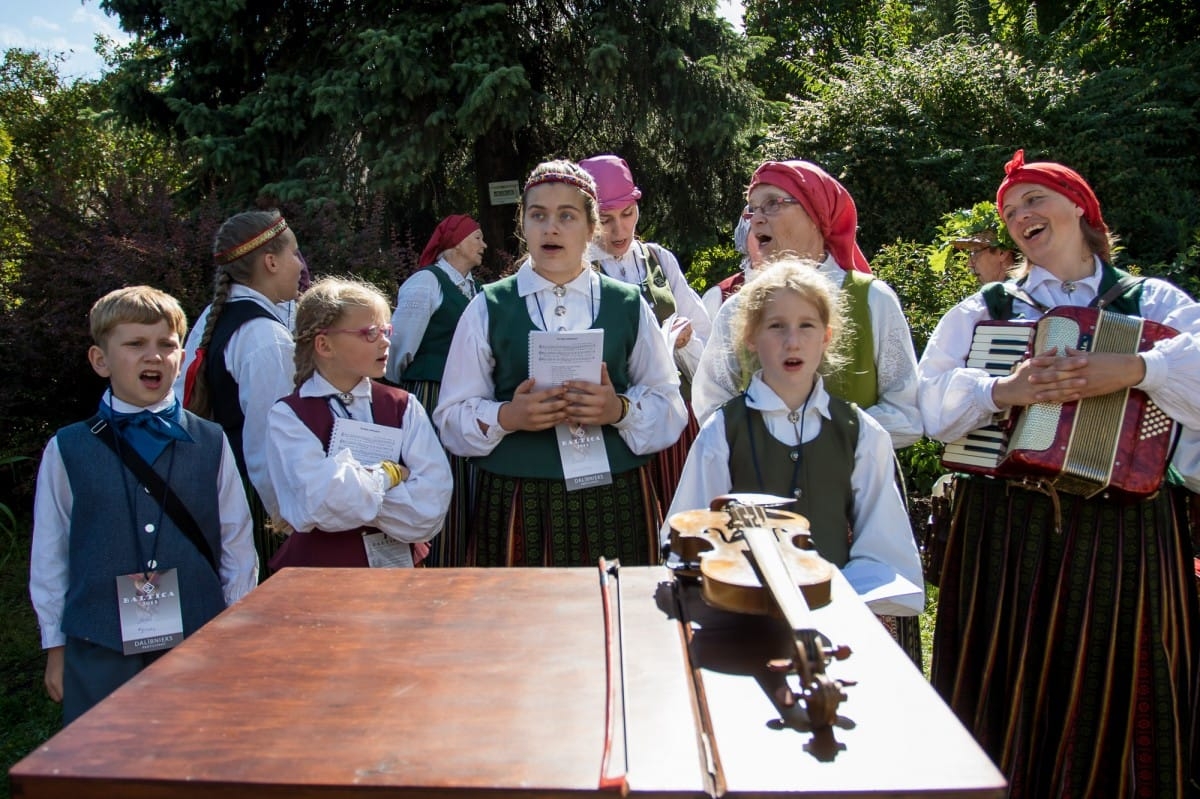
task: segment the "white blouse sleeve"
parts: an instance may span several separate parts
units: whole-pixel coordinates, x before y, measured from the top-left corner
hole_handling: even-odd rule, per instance
[[[422,342],[430,319],[442,302],[442,295],[436,276],[429,270],[420,270],[409,277],[398,289],[396,307],[391,318],[393,329],[385,375],[390,382],[399,382],[400,376],[412,361]]]
[[[868,306],[871,318],[878,387],[878,399],[876,404],[865,410],[883,426],[891,436],[893,447],[898,449],[913,444],[922,437],[923,429],[917,402],[917,361],[912,341],[912,334],[895,291],[880,280],[872,280],[868,289]]]
[[[886,431],[863,411],[859,410],[859,432],[851,480],[854,499],[853,532],[848,562],[843,570],[845,577],[876,614],[909,616],[918,614],[924,609],[924,582],[920,559],[906,508],[895,478],[891,440]]]

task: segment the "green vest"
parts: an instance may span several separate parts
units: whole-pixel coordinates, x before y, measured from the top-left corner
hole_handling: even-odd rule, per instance
[[[1007,321],[1014,319],[1013,304],[1013,296],[1007,291],[1005,282],[993,282],[985,285],[980,291],[992,320]],[[1127,315],[1140,316],[1140,302],[1143,282],[1139,281],[1109,303],[1106,308],[1115,312]],[[1102,297],[1122,279],[1135,280],[1132,275],[1111,265],[1102,261],[1101,279],[1096,298]],[[1027,279],[1027,275],[1014,283],[1016,287],[1022,287]]]
[[[822,556],[840,568],[848,561],[853,519],[853,499],[852,475],[859,430],[859,421],[854,405],[831,396],[830,407],[831,421],[825,420],[816,438],[800,447],[800,459],[794,462],[791,456],[797,447],[784,444],[770,435],[760,413],[746,406],[746,395],[742,394],[723,405],[726,438],[729,448],[729,468],[733,492],[767,493],[779,496],[792,496],[795,488],[801,488],[801,496],[785,508],[803,515],[809,520],[814,545]]]
[[[425,381],[440,382],[444,371],[448,352],[458,321],[470,301],[439,266],[432,265],[424,268],[433,273],[437,279],[443,294],[442,302],[431,317],[421,342],[411,361],[399,378],[405,381]]]
[[[485,286],[483,292],[487,302],[489,335],[494,360],[493,377],[496,401],[510,401],[517,386],[528,378],[529,333],[537,329],[529,317],[525,301],[517,291],[516,274]],[[624,393],[630,384],[628,365],[639,330],[641,299],[637,288],[601,275],[598,312],[591,329],[604,329],[603,360],[607,364],[609,377],[617,393]],[[555,429],[542,431],[515,431],[507,434],[490,454],[474,461],[482,468],[492,473],[515,477],[563,480]],[[648,461],[650,456],[634,455],[611,424],[602,427],[611,473],[618,474],[634,469]]]
[[[826,388],[831,395],[854,403],[863,408],[874,406],[878,401],[878,377],[875,363],[874,340],[868,301],[869,287],[874,278],[870,275],[849,269],[845,274],[842,291],[845,297],[846,322],[849,332],[847,347],[848,363],[835,374],[824,377]]]
[[[646,262],[646,276],[638,286],[643,297],[651,308],[660,326],[669,317],[677,311],[676,302],[654,246],[635,241],[632,246],[641,250]],[[691,382],[680,373],[681,384],[680,391],[685,401],[690,402]],[[592,266],[599,273],[605,276],[601,262],[593,262]]]

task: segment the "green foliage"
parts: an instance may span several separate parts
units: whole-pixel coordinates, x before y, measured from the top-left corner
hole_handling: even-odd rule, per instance
[[[941,458],[944,447],[941,443],[928,438],[922,438],[915,443],[896,452],[904,479],[906,489],[910,495],[927,497],[931,492],[933,484],[946,470],[941,466]]]
[[[1194,77],[1200,46],[1184,48],[1171,63],[1124,67],[1095,74],[1025,59],[987,38],[952,35],[913,48],[851,58],[821,73],[807,84],[808,95],[792,100],[786,120],[772,127],[761,148],[768,157],[807,157],[839,177],[857,199],[861,244],[868,254],[892,239],[932,240],[937,222],[948,209],[967,207],[993,194],[1003,175],[1002,167],[1016,148],[1023,147],[1029,160],[1056,160],[1073,166],[1093,183],[1111,228],[1122,234],[1132,259],[1142,262],[1168,262],[1184,247],[1200,213],[1200,181],[1195,162],[1199,131],[1194,114],[1200,103],[1200,82]]]
[[[718,244],[700,250],[694,255],[687,273],[689,283],[698,292],[702,294],[705,290],[732,274],[736,273],[741,269],[742,255],[731,244]]]
[[[235,204],[248,205],[261,196],[319,207],[331,202],[360,214],[380,197],[397,230],[429,230],[442,214],[466,211],[479,215],[491,256],[516,251],[512,207],[487,205],[489,182],[522,179],[536,162],[552,155],[580,158],[599,152],[618,152],[629,161],[645,194],[643,234],[668,243],[683,255],[717,238],[719,228],[694,210],[702,204],[734,212],[750,168],[748,142],[761,116],[759,95],[744,73],[749,44],[715,15],[712,2],[648,0],[610,2],[417,2],[398,7],[347,2],[246,4],[201,0],[184,4],[157,0],[103,0],[102,7],[118,13],[125,27],[143,37],[145,48],[120,64],[117,107],[129,119],[150,119],[178,136],[198,158],[192,185],[215,185]]]
[[[962,255],[950,261],[945,272],[939,275],[932,272],[928,262],[929,245],[916,242],[898,240],[879,251],[871,260],[874,274],[895,290],[910,326],[916,353],[920,356],[939,319],[954,305],[977,290],[977,282],[966,263],[966,257]]]

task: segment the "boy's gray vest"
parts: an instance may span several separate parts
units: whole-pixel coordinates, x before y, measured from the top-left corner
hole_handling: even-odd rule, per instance
[[[117,601],[116,576],[142,571],[157,536],[157,548],[152,551],[160,569],[178,568],[184,636],[191,634],[226,607],[220,580],[205,558],[164,512],[158,500],[148,495],[116,454],[81,422],[59,430],[56,436],[73,497],[68,550],[68,586],[62,625],[63,633],[119,652],[123,651]],[[221,553],[218,482],[223,445],[221,426],[184,411],[180,421],[193,440],[173,442],[152,465],[189,509],[214,553]],[[146,524],[158,525],[155,533],[144,532]],[[145,554],[139,554],[135,536],[140,540]],[[130,501],[138,518],[130,519]]]

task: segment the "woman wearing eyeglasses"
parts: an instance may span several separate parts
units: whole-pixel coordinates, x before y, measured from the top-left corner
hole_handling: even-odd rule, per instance
[[[804,160],[765,162],[755,172],[747,192],[748,203],[742,216],[750,221],[750,237],[760,252],[765,270],[771,262],[787,255],[819,263],[818,271],[837,288],[843,316],[848,322],[842,345],[847,364],[825,382],[830,395],[854,403],[888,431],[894,449],[910,445],[923,435],[916,399],[916,360],[909,327],[894,290],[871,275],[870,266],[856,242],[857,214],[854,201],[842,184],[816,165]],[[693,384],[693,409],[701,422],[725,402],[742,393],[751,385],[747,354],[734,344],[731,323],[740,304],[741,293],[732,295],[721,307],[714,321],[711,339],[703,354]],[[919,625],[915,616],[882,618],[900,645],[919,666],[921,660]]]
[[[289,566],[372,567],[411,566],[420,563],[429,552],[428,541],[440,531],[450,500],[452,481],[448,461],[425,409],[413,394],[380,382],[387,363],[391,330],[387,299],[375,287],[355,281],[327,277],[313,285],[297,305],[295,342],[296,390],[273,406],[268,415],[267,467],[278,497],[282,517],[294,530],[270,562],[273,571]]]
[[[856,403],[889,431],[895,449],[910,445],[921,437],[922,429],[916,402],[916,360],[909,327],[893,289],[871,275],[870,266],[856,242],[857,214],[854,201],[843,185],[815,164],[801,160],[766,162],[757,169],[749,186],[744,217],[750,221],[750,237],[760,252],[764,266],[786,254],[819,262],[819,271],[840,289],[852,331],[846,344],[850,361],[843,378],[826,386],[833,395]],[[693,384],[693,407],[701,422],[727,400],[739,394],[748,383],[730,334],[730,322],[738,297],[734,294],[721,308],[713,324],[712,342],[705,350]]]

